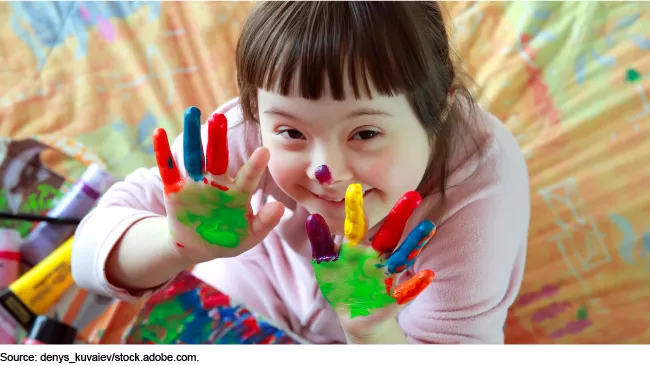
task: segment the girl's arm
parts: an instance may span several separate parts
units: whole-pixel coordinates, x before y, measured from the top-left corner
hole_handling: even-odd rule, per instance
[[[348,344],[410,344],[407,337],[396,319],[392,319],[379,326],[375,333],[367,337],[358,337],[346,333],[346,339]]]
[[[169,247],[161,180],[157,168],[147,169],[141,168],[128,175],[125,180],[112,186],[100,200],[97,207],[83,219],[76,231],[72,256],[72,273],[77,284],[83,288],[113,297],[127,299],[144,295],[146,291],[136,291],[157,287],[173,277],[185,267]]]
[[[183,270],[194,264],[178,255],[169,245],[169,234],[168,220],[163,216],[145,218],[136,222],[127,230],[122,238],[117,242],[107,257],[105,271],[108,282],[122,288],[127,289],[131,292],[144,289],[151,289],[166,283]]]

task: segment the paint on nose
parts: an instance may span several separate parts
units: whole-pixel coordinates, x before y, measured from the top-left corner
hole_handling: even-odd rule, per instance
[[[332,180],[332,176],[330,171],[328,167],[326,165],[322,165],[318,167],[317,167],[315,171],[315,177],[320,184],[326,183],[330,184]]]

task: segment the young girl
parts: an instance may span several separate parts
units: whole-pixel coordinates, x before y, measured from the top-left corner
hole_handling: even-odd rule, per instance
[[[153,134],[159,168],[139,169],[110,189],[77,229],[71,265],[76,282],[84,288],[126,300],[138,299],[159,289],[182,270],[194,265],[193,273],[277,324],[315,343],[502,343],[506,315],[518,292],[524,268],[530,207],[527,168],[517,142],[501,122],[474,103],[453,63],[439,4],[428,2],[263,2],[253,11],[242,30],[237,47],[237,68],[240,97],[218,108],[202,127],[196,107],[186,111],[185,132],[169,147],[165,133],[159,129]],[[364,218],[356,217],[367,230],[357,248],[370,246],[394,204],[407,192],[416,191],[422,199],[405,226],[402,240],[420,223],[429,220],[437,225],[436,235],[394,285],[406,282],[417,273],[434,271],[437,278],[404,309],[393,304],[374,314],[354,317],[331,306],[332,297],[324,298],[324,278],[315,276],[321,265],[314,262],[306,225],[325,220],[338,246],[342,244],[346,217],[346,192],[351,185],[363,193]],[[233,234],[214,232],[214,220],[229,220]],[[344,285],[334,277],[328,288]]]

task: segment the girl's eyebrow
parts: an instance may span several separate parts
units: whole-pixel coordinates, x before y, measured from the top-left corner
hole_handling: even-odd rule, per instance
[[[352,111],[345,116],[344,115],[343,120],[346,120],[362,116],[381,116],[394,117],[390,113],[380,110],[368,108],[363,108]],[[265,111],[262,113],[267,114],[274,115],[300,122],[302,120],[296,117],[285,111],[273,108],[270,109]]]
[[[350,119],[362,116],[382,116],[393,117],[390,113],[380,110],[368,108],[362,108],[353,111],[345,116],[344,120]]]
[[[272,108],[263,112],[265,114],[274,115],[286,118],[292,120],[296,121],[300,121],[300,119],[294,116],[289,113],[278,109]]]

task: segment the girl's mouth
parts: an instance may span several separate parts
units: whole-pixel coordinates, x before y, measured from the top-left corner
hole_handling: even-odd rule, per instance
[[[312,194],[321,200],[327,202],[328,204],[339,205],[343,205],[345,201],[345,194],[341,197],[335,196],[324,196],[318,195],[312,192]],[[371,189],[364,190],[363,196],[365,198],[376,189],[372,188],[369,188]]]

